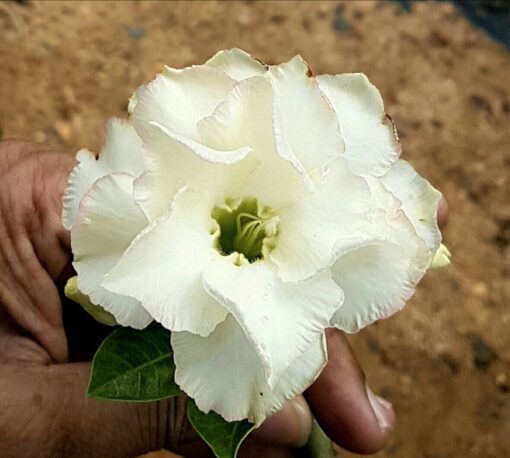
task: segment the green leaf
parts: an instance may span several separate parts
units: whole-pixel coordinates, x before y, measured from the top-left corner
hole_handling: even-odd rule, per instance
[[[314,418],[312,429],[306,446],[301,450],[302,454],[298,455],[308,458],[337,458],[338,456],[333,447],[333,443],[327,436],[320,427],[317,421]]]
[[[196,431],[201,437],[211,448],[217,458],[236,458],[240,446],[244,440],[255,426],[246,420],[235,422],[227,422],[219,415],[212,411],[206,414],[199,410],[194,401],[189,398],[187,411],[189,421]]]
[[[137,330],[129,328],[119,328],[109,335],[101,345],[94,357],[88,391],[88,397],[99,399],[122,401],[151,401],[163,399],[181,394],[179,387],[174,382],[175,365],[173,359],[173,354],[170,344],[170,332],[166,330],[159,324],[153,323],[144,330]]]

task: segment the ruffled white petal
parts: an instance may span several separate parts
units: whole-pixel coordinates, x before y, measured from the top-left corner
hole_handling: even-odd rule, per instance
[[[151,122],[152,125],[159,129],[170,138],[182,144],[196,154],[197,156],[205,161],[215,164],[224,164],[229,165],[234,164],[244,159],[251,150],[249,147],[240,147],[231,151],[225,150],[215,150],[203,144],[175,133],[165,127],[158,122]]]
[[[106,138],[98,158],[95,154],[86,149],[80,150],[77,154],[78,163],[70,174],[63,198],[63,204],[62,219],[64,227],[69,230],[75,222],[80,202],[83,196],[96,180],[111,172],[126,172],[136,176],[140,175],[143,170],[143,164],[141,154],[141,141],[129,122],[118,119],[110,119],[106,126]]]
[[[278,237],[270,256],[278,267],[278,275],[283,281],[292,282],[299,281],[310,277],[319,271],[328,268],[334,260],[335,250],[338,250],[339,244],[353,243],[362,240],[371,239],[369,215],[376,203],[372,197],[368,184],[364,178],[354,175],[348,168],[345,160],[337,159],[326,170],[320,180],[320,185],[313,194],[279,211],[280,220]]]
[[[284,64],[270,67],[268,73],[274,92],[274,131],[278,152],[284,157],[290,160],[296,157],[306,173],[311,173],[330,163],[344,152],[344,144],[340,133],[337,116],[319,89],[315,77],[309,76],[309,68],[300,56],[296,56],[290,61]]]
[[[203,288],[201,277],[203,271],[219,253],[214,249],[217,227],[211,217],[211,204],[201,192],[183,191],[177,195],[169,213],[154,222],[138,235],[116,265],[106,277],[102,284],[107,290],[132,297],[138,300],[154,319],[159,322],[166,328],[173,331],[187,331],[204,336],[212,332],[218,323],[225,319],[227,312]]]
[[[381,95],[375,86],[371,84],[365,74],[358,74],[321,75],[316,78],[320,89],[330,102],[338,117],[340,128],[345,144],[345,154],[353,171],[358,174],[382,176],[398,158],[402,150],[392,122],[385,112]]]
[[[71,231],[71,241],[74,258],[73,266],[78,274],[78,286],[80,291],[88,296],[93,304],[98,304],[113,315],[119,324],[140,329],[148,325],[152,320],[150,316],[135,299],[116,295],[103,289],[100,285],[105,275],[117,262],[131,242],[147,223],[146,219],[132,199],[133,177],[125,173],[112,173],[97,180],[82,199],[76,222]]]
[[[212,334],[205,338],[186,332],[172,332],[171,341],[176,366],[175,377],[176,382],[194,401],[203,412],[215,411],[228,421],[237,421],[247,418],[258,426],[268,416],[281,408],[285,401],[304,391],[316,378],[326,363],[327,357],[323,335],[319,336],[298,358],[294,360],[280,378],[272,390],[267,383],[262,363],[242,329],[230,314],[224,322],[220,323]]]
[[[242,176],[236,174],[233,164],[243,159],[249,153],[249,148],[245,147],[235,148],[231,151],[218,151],[194,141],[172,133],[156,122],[151,122],[146,136],[143,151],[146,169],[144,173],[136,180],[134,194],[135,200],[151,222],[162,216],[167,210],[170,203],[180,189],[185,186],[189,188],[203,192],[211,202],[221,202],[236,183],[242,182]],[[246,165],[242,167],[248,172],[250,168]]]
[[[237,81],[249,78],[253,76],[264,74],[267,70],[267,67],[244,51],[238,48],[232,48],[232,49],[220,51],[207,61],[205,65],[215,68],[224,72],[233,79]]]
[[[399,160],[394,164],[382,178],[383,183],[402,203],[402,209],[412,224],[418,234],[425,242],[429,250],[433,253],[437,251],[441,242],[441,234],[437,224],[437,211],[441,193],[434,188],[431,184],[417,173],[410,164],[403,160]]]
[[[276,150],[274,137],[272,116],[273,94],[271,86],[264,77],[254,77],[238,83],[211,116],[200,122],[199,128],[204,144],[221,151],[249,147],[252,151],[246,159],[231,169],[227,197],[256,196],[262,204],[278,208],[298,199],[305,194],[304,179],[292,162],[279,156]]]
[[[165,67],[165,71],[146,85],[139,88],[132,97],[128,108],[132,116],[133,123],[139,135],[145,141],[151,121],[159,123],[175,133],[199,141],[197,123],[206,116],[210,115],[236,82],[225,73],[210,66],[202,65],[180,69]]]
[[[219,257],[204,273],[203,282],[207,291],[234,316],[259,355],[264,366],[269,386],[274,387],[280,376],[295,359],[314,341],[325,331],[333,314],[342,305],[343,293],[332,280],[330,272],[326,271],[318,274],[307,281],[294,284],[282,283],[270,262],[262,261],[236,266],[230,257]]]
[[[281,408],[280,399],[290,399],[304,392],[317,378],[327,364],[328,358],[326,343],[326,335],[322,334],[297,358],[288,367],[276,383],[272,391],[273,396],[277,403],[277,410]]]
[[[403,308],[407,300],[414,294],[416,286],[430,264],[431,257],[424,243],[415,233],[411,225],[403,213],[397,213],[384,222],[385,227],[375,234],[373,240],[341,250],[338,254],[339,258],[332,267],[333,279],[343,289],[345,296],[344,305],[335,313],[331,324],[347,332],[355,332],[379,319],[386,318]]]
[[[105,174],[94,153],[86,149],[80,149],[76,156],[78,163],[73,169],[68,178],[68,183],[63,196],[62,222],[65,229],[70,230],[74,223],[78,212],[80,202],[83,196],[94,182],[99,178]]]

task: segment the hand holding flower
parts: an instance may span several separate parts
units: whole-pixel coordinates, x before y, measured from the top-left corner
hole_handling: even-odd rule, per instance
[[[70,259],[68,234],[60,224],[61,198],[68,174],[76,162],[71,155],[24,142],[7,141],[0,144],[0,323],[0,405],[2,412],[0,423],[0,456],[130,456],[176,443],[176,411],[172,400],[146,404],[107,404],[84,398],[84,394],[90,369],[90,362],[69,362],[67,339],[76,334],[77,328],[64,330],[61,304],[56,284],[67,278]],[[382,447],[389,438],[391,428],[381,429],[367,395],[364,378],[344,339],[335,330],[327,334],[329,364],[305,395],[313,413],[335,442],[356,451],[374,451]],[[308,417],[298,416],[292,404],[286,404],[282,413],[269,420],[258,439],[248,442],[242,452],[250,456],[288,456],[290,452],[281,446],[293,447],[303,442],[306,434]],[[200,451],[208,452],[192,435],[188,444],[173,448],[184,455],[199,456]],[[388,422],[392,424],[391,409],[388,414]]]

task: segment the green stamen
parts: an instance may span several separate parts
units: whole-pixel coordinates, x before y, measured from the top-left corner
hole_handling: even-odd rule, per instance
[[[250,262],[254,262],[264,256],[274,244],[269,242],[277,236],[278,217],[267,207],[261,209],[256,199],[252,198],[243,198],[245,199],[234,201],[228,201],[222,206],[215,207],[212,212],[212,216],[219,225],[220,231],[218,238],[218,249],[224,256],[236,252],[243,255]]]

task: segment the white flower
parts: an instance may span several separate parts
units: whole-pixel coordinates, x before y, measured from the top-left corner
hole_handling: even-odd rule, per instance
[[[219,53],[205,64],[178,70],[169,68],[135,93],[129,104],[130,122],[113,121],[108,125],[105,145],[98,158],[84,149],[77,154],[80,162],[71,175],[65,197],[63,221],[70,231],[79,289],[107,311],[122,325],[143,328],[153,319],[172,331],[176,381],[203,411],[215,410],[227,420],[249,419],[257,424],[314,381],[327,361],[324,330],[333,326],[351,333],[402,308],[433,259],[442,239],[435,219],[440,194],[407,163],[399,160],[400,146],[377,89],[361,74],[313,76],[299,55],[283,65],[267,67],[237,48]]]

